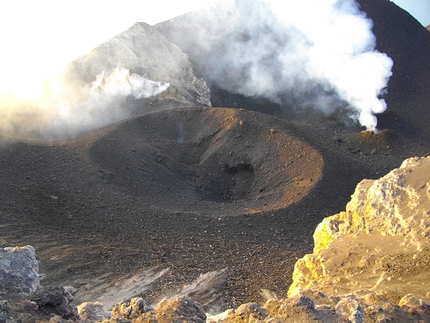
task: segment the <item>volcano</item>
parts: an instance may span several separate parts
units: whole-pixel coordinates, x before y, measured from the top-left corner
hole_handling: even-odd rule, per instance
[[[193,36],[174,38],[172,33],[199,32],[188,27],[203,17],[197,13],[186,15],[153,27],[140,23],[71,64],[71,73],[79,74],[80,82],[91,82],[99,72],[117,65],[148,76],[154,81],[172,83],[171,91],[146,100],[127,99],[134,111],[129,118],[62,140],[45,140],[3,135],[0,144],[1,215],[0,238],[1,246],[32,244],[36,250],[43,276],[42,285],[72,285],[87,292],[100,282],[122,285],[118,277],[146,270],[163,270],[164,274],[143,293],[146,300],[153,303],[166,295],[174,294],[186,284],[208,272],[222,271],[224,276],[206,307],[218,310],[261,299],[261,288],[279,295],[286,293],[296,259],[312,250],[312,233],[322,218],[341,211],[362,178],[377,178],[399,165],[406,157],[429,155],[430,121],[429,63],[430,33],[403,10],[386,0],[359,1],[361,7],[373,21],[378,49],[394,58],[394,68],[385,97],[389,109],[378,117],[381,133],[361,132],[363,128],[349,121],[347,113],[340,109],[334,115],[317,113],[311,108],[285,110],[279,103],[260,96],[248,96],[223,88],[208,76],[211,72],[200,58],[206,55],[219,55],[196,44],[194,49],[179,40],[194,40]],[[230,19],[237,17],[234,11],[213,16],[209,19],[224,22],[219,30],[214,22],[212,42],[220,44],[231,31]],[[80,296],[79,301],[90,301],[94,295],[89,292]],[[144,39],[150,39],[153,47],[145,49]],[[161,66],[170,56],[175,57],[168,66]]]

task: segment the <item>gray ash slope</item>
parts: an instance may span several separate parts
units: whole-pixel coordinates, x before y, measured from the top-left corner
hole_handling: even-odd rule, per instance
[[[347,125],[335,118],[313,114],[311,119],[302,114],[288,120],[280,107],[261,98],[244,96],[212,88],[212,104],[263,111],[267,114],[248,111],[183,107],[187,103],[174,96],[133,102],[142,110],[140,115],[73,139],[58,142],[20,141],[3,137],[0,149],[2,164],[0,179],[2,183],[0,198],[2,225],[0,229],[2,246],[31,244],[35,247],[41,262],[41,272],[46,276],[41,285],[54,284],[84,286],[86,281],[105,275],[111,278],[145,268],[170,268],[170,272],[143,296],[151,301],[162,295],[176,290],[202,273],[228,268],[225,282],[218,289],[218,300],[223,308],[236,306],[243,302],[260,300],[260,289],[266,288],[280,295],[285,293],[290,282],[295,259],[312,250],[312,233],[321,219],[343,209],[358,182],[365,178],[377,178],[396,167],[408,156],[428,154],[428,129],[422,126],[428,122],[427,91],[407,92],[402,91],[404,79],[401,73],[390,86],[386,99],[393,102],[380,120],[387,123],[387,129],[377,134],[361,133],[359,128]],[[254,190],[246,184],[262,177],[265,168],[283,176],[277,169],[281,154],[296,157],[303,153],[299,160],[305,173],[322,172],[320,180],[311,186],[314,176],[303,175],[294,182],[310,186],[309,190],[299,198],[278,208],[267,208],[273,201],[270,196],[264,196],[265,190],[275,194],[285,187],[277,177]],[[241,115],[242,125],[236,124],[238,130],[216,142],[212,141],[220,132],[209,113]],[[192,170],[198,162],[188,159],[194,154],[203,160],[208,146],[219,144],[220,160],[209,160],[208,169]],[[282,135],[297,143],[295,150],[266,143],[271,136]],[[180,199],[181,187],[174,187],[188,175],[189,182],[195,181],[197,185],[185,187],[184,194],[197,202],[189,207]],[[414,30],[416,22],[397,8],[389,21],[401,21]],[[420,78],[412,77],[411,89],[423,89],[427,64],[417,71]],[[368,2],[368,12],[374,12],[375,31],[384,15],[376,9],[383,1]],[[96,51],[86,67],[97,66],[98,59],[109,67],[110,57]],[[399,51],[410,48],[409,40],[387,44],[387,51]],[[239,212],[250,205],[234,206],[249,199],[254,212]],[[224,159],[230,150],[242,156],[242,160]],[[305,151],[311,152],[311,157],[322,156],[323,166],[311,161]],[[402,93],[403,103],[396,102],[394,93]],[[402,109],[409,99],[415,104],[408,109]],[[213,179],[207,174],[217,165]],[[169,79],[155,78],[160,82],[174,82]],[[399,68],[407,64],[397,58]],[[423,36],[423,47],[427,46],[427,36]],[[234,138],[239,145],[229,147]],[[211,187],[206,184],[214,182],[221,185]],[[225,190],[231,193],[227,196],[218,193]],[[203,199],[211,203],[198,205]],[[222,215],[222,203],[227,204]],[[208,181],[197,182],[205,176]],[[417,60],[407,63],[416,66]],[[129,40],[126,32],[121,37]],[[262,163],[258,174],[257,163]],[[151,103],[151,109],[142,105]],[[124,64],[131,70],[136,67]],[[158,195],[151,196],[151,189]],[[184,132],[181,137],[181,122]]]

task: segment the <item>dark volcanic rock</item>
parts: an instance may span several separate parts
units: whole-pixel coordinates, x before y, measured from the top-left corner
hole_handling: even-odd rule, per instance
[[[0,248],[0,296],[6,295],[10,297],[12,295],[28,295],[36,291],[40,286],[38,261],[36,259],[35,249],[31,246],[26,246],[24,247],[18,247],[12,248],[8,247],[4,248]]]
[[[50,287],[42,288],[34,293],[31,298],[31,301],[37,305],[39,311],[46,314],[55,314],[60,316],[63,318],[69,318],[74,319],[78,318],[78,312],[77,308],[70,303],[73,301],[73,296],[67,291],[63,287],[57,286]]]

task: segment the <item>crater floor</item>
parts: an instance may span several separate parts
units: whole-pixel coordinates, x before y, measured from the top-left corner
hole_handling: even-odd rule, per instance
[[[262,121],[262,115],[243,110],[215,108],[186,108],[152,113],[127,121],[96,140],[89,150],[91,158],[100,166],[100,173],[106,183],[120,187],[133,196],[144,199],[155,207],[182,212],[192,212],[217,217],[231,215],[246,214],[281,209],[301,200],[318,182],[322,175],[323,161],[318,151],[307,144],[292,136],[272,122]],[[125,132],[128,136],[121,136]]]

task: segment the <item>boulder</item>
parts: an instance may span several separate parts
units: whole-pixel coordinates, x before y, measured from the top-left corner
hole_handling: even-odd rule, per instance
[[[82,321],[86,322],[90,322],[103,321],[109,318],[110,314],[103,308],[103,304],[102,304],[98,302],[84,302],[77,307],[79,316]]]
[[[0,248],[0,296],[8,295],[9,297],[13,295],[22,296],[29,295],[36,291],[40,287],[39,272],[39,267],[34,248],[30,245],[23,247],[18,247],[10,248],[12,247]]]
[[[336,313],[343,317],[347,317],[351,322],[356,323],[361,323],[363,322],[364,314],[363,308],[361,306],[357,301],[351,298],[342,298],[338,303],[335,308]]]
[[[122,301],[114,306],[111,312],[112,316],[115,317],[119,317],[127,319],[132,319],[140,316],[144,313],[148,311],[148,308],[145,302],[142,298],[131,298],[133,299],[129,300]]]
[[[54,314],[62,318],[75,320],[79,317],[77,308],[73,305],[71,303],[74,299],[72,294],[64,288],[60,286],[51,286],[53,287],[42,288],[36,291],[31,297],[31,301],[37,305],[38,311],[45,314]]]
[[[430,305],[423,300],[416,296],[412,294],[408,294],[403,297],[399,302],[399,307],[405,310],[409,313],[417,315],[430,315]]]

